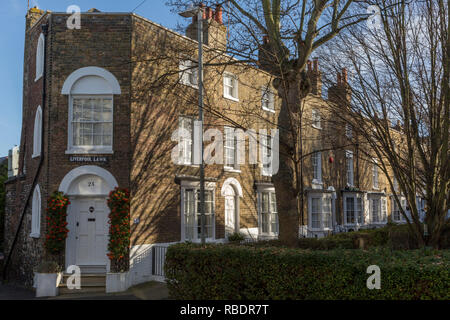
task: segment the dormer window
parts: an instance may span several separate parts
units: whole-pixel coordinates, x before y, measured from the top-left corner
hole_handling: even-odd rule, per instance
[[[39,80],[43,75],[44,69],[45,42],[45,38],[43,34],[41,34],[39,38],[36,53],[36,64],[35,81]]]
[[[230,73],[225,73],[223,77],[224,97],[231,100],[238,101],[238,81],[235,75],[234,75]]]
[[[312,112],[312,126],[317,129],[321,129],[321,116],[319,110],[315,109],[313,109]]]

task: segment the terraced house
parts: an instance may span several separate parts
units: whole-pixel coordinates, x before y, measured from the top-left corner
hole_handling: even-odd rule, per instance
[[[56,190],[66,193],[71,201],[68,213],[69,232],[64,255],[65,267],[78,264],[85,273],[107,273],[111,267],[106,255],[108,235],[108,208],[106,202],[109,192],[117,186],[131,189],[131,244],[129,282],[135,284],[161,275],[161,263],[166,245],[182,241],[199,241],[199,168],[194,159],[195,140],[193,136],[198,100],[196,20],[189,25],[184,36],[132,13],[105,13],[94,10],[81,14],[81,29],[69,29],[66,24],[69,14],[29,9],[26,19],[23,95],[23,120],[20,146],[10,163],[18,162],[18,169],[12,169],[7,185],[6,221],[5,225],[8,277],[32,285],[34,267],[44,258],[45,210],[47,197]],[[275,190],[271,181],[271,165],[263,164],[262,157],[272,157],[272,134],[276,126],[280,102],[271,84],[274,77],[263,68],[243,64],[226,54],[227,29],[222,20],[221,7],[205,10],[204,19],[205,81],[205,153],[214,142],[207,130],[216,129],[223,135],[222,162],[206,165],[206,229],[208,241],[226,241],[228,234],[240,232],[250,239],[274,238],[279,233]],[[337,97],[351,99],[345,69],[328,93],[328,99],[323,99],[321,76],[318,59],[309,64],[308,74],[314,87],[304,103],[304,152],[312,154],[304,159],[304,214],[298,224],[301,236],[319,237],[335,232],[383,225],[391,218],[398,221],[398,210],[390,199],[391,191],[374,159],[361,156],[363,145],[345,123],[335,120],[328,107]],[[243,149],[246,156],[243,162],[238,151]],[[181,127],[188,135],[176,135]],[[258,157],[250,158],[256,147]]]

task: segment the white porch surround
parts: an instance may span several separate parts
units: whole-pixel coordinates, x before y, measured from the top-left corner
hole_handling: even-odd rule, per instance
[[[234,178],[229,178],[224,181],[221,191],[221,195],[225,198],[225,216],[224,214],[225,222],[225,237],[230,234],[240,231],[240,200],[243,196],[242,188],[238,180]]]
[[[108,272],[110,268],[110,260],[106,257],[109,232],[107,219],[109,211],[106,205],[106,200],[110,191],[119,185],[113,175],[106,170],[97,166],[81,166],[70,171],[63,179],[58,189],[68,196],[71,202],[68,208],[68,215],[67,219],[69,232],[66,241],[66,253],[65,270],[71,265],[78,265],[87,269],[85,270],[97,269]]]

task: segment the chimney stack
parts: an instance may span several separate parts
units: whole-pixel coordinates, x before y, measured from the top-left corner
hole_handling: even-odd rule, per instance
[[[34,7],[29,9],[26,16],[26,30],[27,30],[33,26],[40,18],[45,12],[37,7],[36,6]]]
[[[337,73],[337,83],[328,89],[328,100],[337,104],[342,105],[346,107],[350,107],[351,97],[351,90],[348,84],[348,72],[346,68],[343,68],[342,71]]]
[[[309,59],[307,63],[308,68],[307,69],[307,73],[310,79],[311,85],[311,92],[315,95],[322,96],[322,84],[321,73],[319,70],[319,63],[318,58],[314,58],[312,62]]]
[[[214,49],[226,51],[227,43],[227,30],[223,23],[223,13],[221,5],[216,5],[216,12],[210,7],[206,7],[203,3],[199,5],[204,8],[203,13],[203,17],[202,21],[203,25],[203,43]],[[191,24],[187,27],[186,32],[186,36],[192,39],[197,40],[197,33],[198,23],[197,18],[198,17],[194,16]]]

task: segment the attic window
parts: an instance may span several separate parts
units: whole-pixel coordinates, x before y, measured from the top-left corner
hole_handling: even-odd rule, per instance
[[[224,95],[225,98],[230,99],[236,101],[238,101],[238,82],[237,78],[233,74],[227,73],[225,73],[223,77]]]

